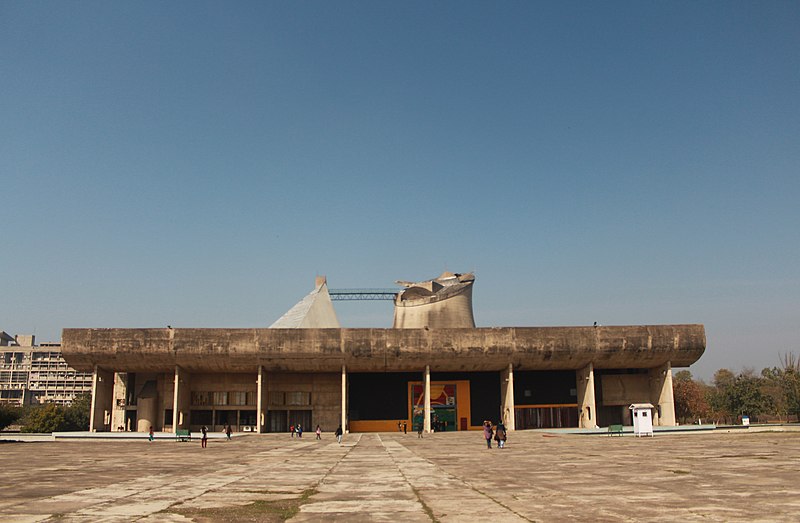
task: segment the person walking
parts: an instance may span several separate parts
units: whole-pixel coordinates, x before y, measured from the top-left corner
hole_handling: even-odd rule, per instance
[[[417,429],[418,439],[424,438],[423,437],[423,423],[421,422],[420,421],[417,425]]]
[[[343,433],[342,427],[340,424],[335,431],[335,435],[337,438],[338,443],[341,445],[342,441]]]
[[[404,420],[402,424],[403,430],[404,435],[407,434],[407,422],[405,421]]]
[[[504,425],[501,420],[497,426],[495,433],[494,439],[497,441],[497,445],[500,449],[504,448],[505,443],[507,435],[506,430]]]
[[[201,448],[206,448],[207,446],[208,429],[204,424],[201,429],[202,436],[201,439]]]
[[[483,430],[487,445],[487,448],[491,449],[492,445],[491,440],[492,442],[493,431],[491,421],[485,420],[483,426]]]
[[[225,431],[227,438],[228,441],[232,440],[231,439],[232,430],[230,425],[229,423],[226,427]]]
[[[302,426],[301,424],[297,424],[296,429],[298,437],[298,438],[302,438],[302,433],[303,431]]]
[[[149,431],[149,441],[152,442],[154,441],[154,430],[152,426],[150,426]]]
[[[290,425],[290,433],[292,438],[294,438],[295,432],[295,427],[294,425]]]

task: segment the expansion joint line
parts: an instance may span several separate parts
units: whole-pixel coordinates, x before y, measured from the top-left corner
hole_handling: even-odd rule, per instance
[[[408,477],[407,477],[402,468],[392,453],[383,442],[379,434],[376,435],[384,450],[397,468],[399,473],[408,484],[420,504],[430,519],[435,523],[440,523],[433,511],[425,502],[420,495],[419,491],[412,483]]]
[[[333,471],[352,451],[358,444],[361,438],[361,434],[359,434],[356,440],[354,445],[349,446],[346,451],[325,473],[317,482],[313,484],[312,488],[315,489],[327,479]]]
[[[483,495],[495,503],[524,520],[530,522],[535,523],[535,521],[517,512],[503,503],[484,491],[479,488],[474,487],[471,483],[465,481],[463,482],[473,490]]]
[[[238,474],[228,474],[229,480],[222,483],[214,488],[216,489],[234,483],[243,479],[261,475],[262,471],[258,467],[254,467],[252,461],[247,463],[236,466],[236,470],[242,469],[244,472]],[[345,454],[330,467],[322,476],[319,480],[310,485],[308,490],[315,491],[320,484],[327,478],[335,467],[349,454],[353,447],[351,447],[346,450]],[[286,449],[282,447],[278,447],[260,452],[254,455],[260,457],[269,454],[275,455],[285,453]],[[200,497],[213,489],[208,489],[175,503],[172,505],[183,503]],[[293,460],[292,457],[286,457],[281,461],[285,463]],[[314,445],[310,442],[300,447],[300,449]],[[159,489],[154,487],[153,492]],[[147,514],[141,517],[148,517]]]
[[[403,449],[413,455],[414,457],[427,463],[441,473],[455,478],[473,491],[485,497],[523,520],[535,523],[535,521],[514,510],[484,491],[467,481],[456,477],[449,473],[440,466],[434,463],[410,449],[398,443]],[[402,475],[408,481],[407,477],[390,450],[387,447],[387,452],[398,467]],[[412,484],[412,488],[419,499],[419,494],[416,488],[415,489]],[[428,512],[429,509],[420,498],[420,501]],[[438,522],[430,511],[431,519]]]

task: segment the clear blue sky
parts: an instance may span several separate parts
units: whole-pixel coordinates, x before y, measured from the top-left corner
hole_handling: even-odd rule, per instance
[[[0,329],[56,341],[64,327],[267,327],[312,288],[315,274],[326,274],[331,287],[388,287],[397,279],[427,279],[444,271],[476,271],[475,314],[479,326],[705,323],[709,348],[692,372],[707,379],[716,369],[775,366],[782,352],[800,352],[800,3],[794,2],[257,2],[34,2],[1,0],[0,5],[0,179],[2,188]],[[344,326],[391,326],[390,302],[336,304]]]

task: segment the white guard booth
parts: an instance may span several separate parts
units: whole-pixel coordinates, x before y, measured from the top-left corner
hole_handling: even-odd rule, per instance
[[[652,412],[655,407],[649,403],[640,403],[638,404],[631,404],[628,408],[632,411],[633,425],[633,431],[635,436],[653,436]]]

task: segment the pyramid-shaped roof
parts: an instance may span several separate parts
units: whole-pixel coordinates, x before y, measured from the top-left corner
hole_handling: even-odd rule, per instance
[[[317,277],[315,289],[271,325],[270,328],[341,328],[329,294],[325,277]]]

